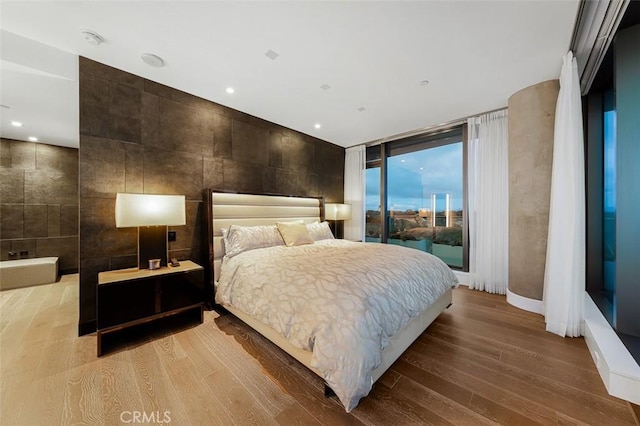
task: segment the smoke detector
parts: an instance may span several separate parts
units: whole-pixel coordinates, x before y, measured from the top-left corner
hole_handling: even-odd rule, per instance
[[[154,54],[148,53],[143,53],[141,56],[142,61],[151,66],[159,68],[163,67],[165,63],[163,59],[160,57]]]
[[[81,29],[81,33],[84,38],[89,44],[97,46],[104,42],[104,38],[102,36],[95,32],[90,30],[85,29]]]

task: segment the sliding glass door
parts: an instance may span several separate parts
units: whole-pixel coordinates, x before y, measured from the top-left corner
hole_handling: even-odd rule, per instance
[[[465,269],[466,231],[465,220],[464,157],[465,147],[461,127],[442,133],[413,137],[369,148],[367,175],[367,228],[366,241],[371,242],[383,242],[400,245],[430,253],[440,258],[453,268]],[[382,170],[387,179],[382,178]]]

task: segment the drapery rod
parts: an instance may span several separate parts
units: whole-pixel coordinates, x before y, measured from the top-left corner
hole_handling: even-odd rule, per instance
[[[502,107],[471,115],[466,117],[435,125],[394,135],[364,143],[366,147],[377,145],[383,143],[428,133],[460,125],[466,122],[469,118],[477,116],[505,110],[508,108],[506,107]]]

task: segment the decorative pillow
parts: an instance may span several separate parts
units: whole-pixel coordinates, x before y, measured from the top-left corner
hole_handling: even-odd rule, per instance
[[[314,241],[317,241],[327,239],[334,239],[334,236],[331,231],[328,222],[324,222],[320,223],[316,222],[314,223],[306,225],[308,231]]]
[[[223,238],[225,246],[225,257],[232,257],[245,251],[273,246],[284,245],[284,241],[275,225],[265,226],[243,226],[233,225],[226,231],[226,239],[223,231]]]
[[[276,225],[284,241],[287,246],[294,246],[306,244],[312,244],[314,241],[309,232],[305,224],[301,221],[294,222],[277,222]]]

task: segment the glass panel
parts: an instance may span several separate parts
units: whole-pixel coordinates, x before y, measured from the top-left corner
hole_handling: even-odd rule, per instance
[[[380,175],[381,171],[380,167],[366,168],[366,223],[365,242],[381,242],[381,222],[380,199]]]
[[[463,268],[463,144],[459,135],[457,141],[411,152],[405,152],[390,156],[387,160],[387,199],[389,223],[388,230],[388,243],[402,245],[434,254],[453,267]]]
[[[604,117],[604,158],[603,231],[603,269],[605,306],[603,312],[615,328],[615,320],[616,264],[616,165],[616,109],[605,110]],[[612,93],[605,93],[605,106],[612,103],[610,98]]]

